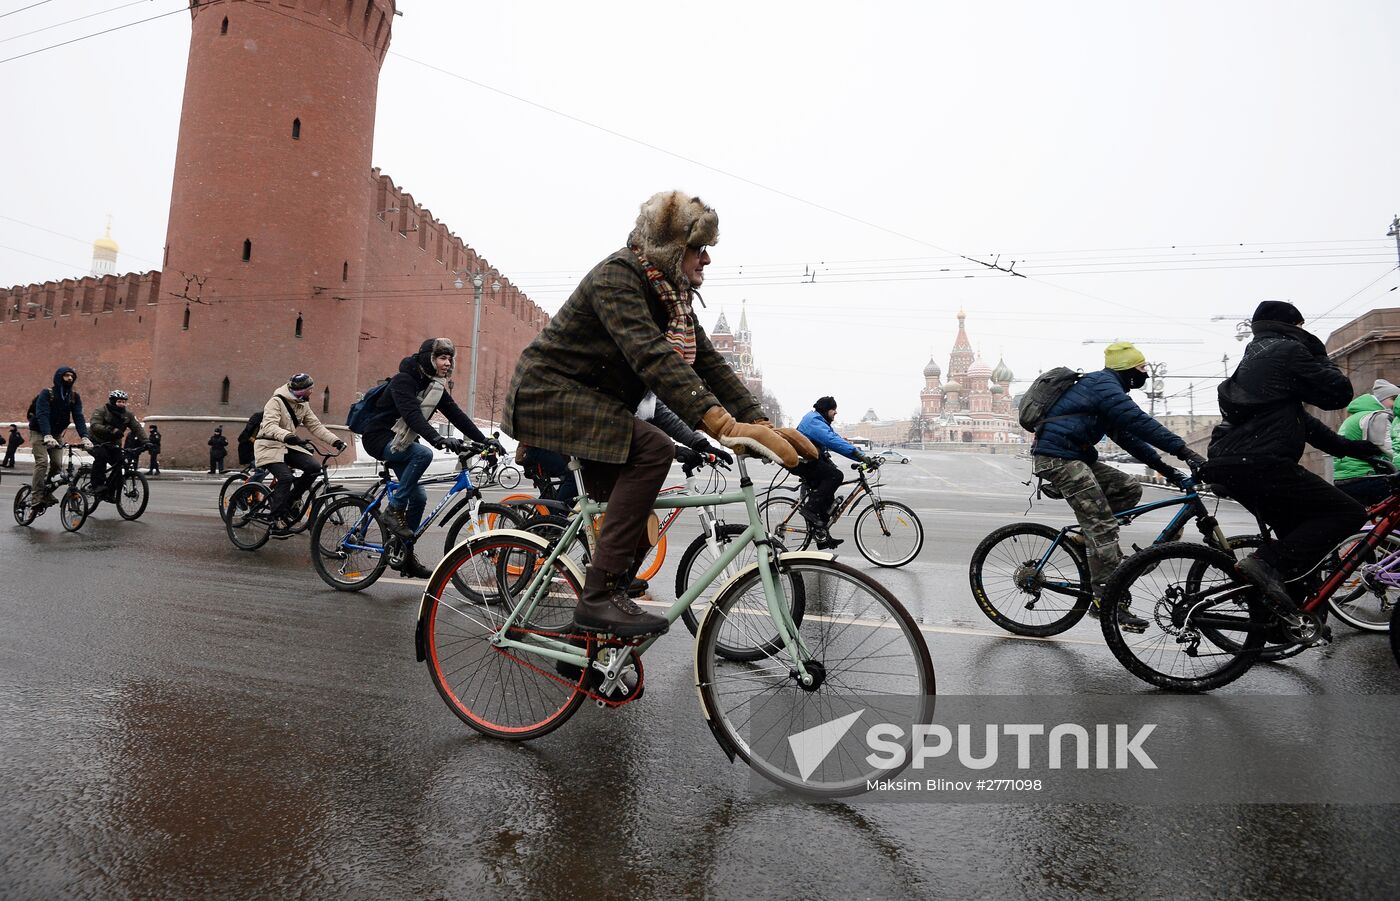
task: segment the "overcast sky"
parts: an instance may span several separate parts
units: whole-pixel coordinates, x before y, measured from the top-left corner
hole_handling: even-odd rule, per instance
[[[846,420],[872,407],[885,419],[912,412],[931,352],[944,368],[962,306],[972,341],[991,365],[1001,353],[1021,380],[1051,366],[1100,367],[1103,340],[1130,339],[1167,367],[1171,412],[1187,412],[1187,376],[1196,378],[1196,412],[1212,408],[1223,355],[1238,358],[1234,319],[1263,299],[1292,299],[1323,336],[1370,307],[1400,305],[1395,242],[1385,234],[1400,201],[1395,79],[1400,3],[1248,3],[480,3],[404,0],[381,76],[374,162],[552,313],[591,265],[622,244],[642,199],[673,186],[698,194],[719,211],[722,234],[704,290],[703,324],[747,302],[758,364],[789,414],[833,393]],[[190,28],[188,13],[181,12],[0,65],[7,189],[0,210],[0,284],[23,284],[87,272],[91,245],[111,213],[123,271],[158,268],[165,232]],[[25,37],[16,35],[121,5],[125,0],[56,0],[4,16],[35,0],[0,1],[0,59],[184,7],[184,0],[148,0]],[[957,256],[995,261],[1031,279],[986,269]]]

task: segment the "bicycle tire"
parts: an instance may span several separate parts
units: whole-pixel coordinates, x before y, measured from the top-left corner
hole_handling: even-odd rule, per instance
[[[648,581],[654,578],[663,566],[667,549],[667,537],[664,533],[659,536],[658,543],[649,549],[640,566],[636,577]]]
[[[917,557],[924,545],[924,532],[921,521],[908,505],[893,501],[879,500],[866,505],[856,518],[854,530],[856,547],[869,562],[885,568],[896,568],[906,565]],[[905,528],[912,533],[912,545],[906,549],[896,549],[890,538]]]
[[[87,508],[88,516],[101,504],[93,487],[91,475],[91,464],[84,464],[78,467],[71,481],[71,487],[75,488],[83,495]]]
[[[888,767],[872,762],[867,754],[829,753],[807,773],[793,753],[795,729],[828,722],[886,703],[898,704],[900,712],[874,712],[875,719],[912,725],[932,722],[936,681],[926,642],[907,610],[879,582],[835,560],[782,557],[794,579],[803,580],[808,604],[823,615],[805,617],[797,630],[810,656],[805,664],[817,679],[813,686],[800,686],[785,648],[767,656],[768,666],[728,660],[717,652],[725,631],[750,631],[761,637],[773,629],[758,570],[750,570],[729,583],[716,597],[702,624],[695,646],[697,684],[707,720],[725,748],[732,748],[750,767],[777,786],[811,797],[838,797],[864,792],[872,780],[891,778],[909,764],[914,728],[907,728],[899,738],[905,753]],[[781,729],[763,728],[763,720],[770,716]]]
[[[359,591],[371,586],[382,576],[388,566],[388,554],[384,551],[387,535],[377,515],[364,515],[370,504],[362,496],[340,495],[324,506],[317,515],[310,536],[312,562],[319,576],[334,589],[341,591]],[[343,547],[347,541],[356,545],[377,546],[380,550],[348,550]]]
[[[499,470],[497,477],[497,483],[502,489],[511,490],[519,486],[521,482],[521,474],[520,470],[512,466],[507,466]]]
[[[1109,579],[1100,613],[1101,630],[1112,653],[1132,674],[1152,685],[1174,691],[1202,692],[1223,686],[1243,675],[1257,660],[1265,641],[1264,630],[1271,618],[1256,591],[1235,579],[1233,555],[1201,544],[1174,542],[1155,545],[1133,555],[1123,562]],[[1123,632],[1119,626],[1120,616],[1129,611],[1148,621],[1147,630],[1140,634]],[[1225,592],[1214,600],[1196,600],[1198,591],[1239,585],[1245,590]],[[1191,625],[1195,617],[1213,616],[1217,621],[1208,628]],[[1172,644],[1181,652],[1169,662],[1165,661]],[[1231,648],[1216,643],[1228,632]],[[1204,637],[1209,645],[1204,656],[1198,652]],[[1207,664],[1195,667],[1194,661],[1205,659]]]
[[[1287,636],[1280,630],[1271,630],[1265,633],[1265,645],[1260,649],[1258,660],[1262,662],[1276,662],[1288,659],[1306,650],[1310,645],[1297,643]],[[1248,548],[1258,548],[1264,545],[1264,538],[1258,534],[1227,536],[1227,548],[1232,551]],[[1227,634],[1207,631],[1212,642],[1237,651],[1239,647]],[[1187,591],[1194,590],[1192,586],[1192,578],[1200,573],[1198,568],[1206,565],[1202,562],[1197,562],[1188,573]]]
[[[707,569],[716,558],[712,556],[706,537],[703,533],[692,541],[683,554],[678,566],[675,586],[677,599],[688,590],[698,561],[705,555],[703,566]],[[729,643],[723,640],[717,640],[716,652],[727,659],[735,661],[754,661],[781,649],[780,639],[775,633],[770,639],[741,643]],[[788,599],[790,612],[795,623],[800,625],[805,609],[805,589],[803,581],[784,578],[784,595]],[[682,620],[693,636],[697,634],[710,605],[710,597],[702,595],[681,613]],[[756,560],[758,547],[753,544],[734,561],[715,585],[721,590],[727,582]],[[719,523],[716,527],[718,541],[722,547],[747,530],[743,526]]]
[[[536,738],[557,728],[576,712],[587,696],[582,689],[588,673],[580,669],[572,681],[547,658],[496,648],[489,638],[504,622],[510,607],[480,599],[512,592],[498,581],[501,562],[515,559],[522,569],[535,570],[528,560],[541,561],[546,552],[539,542],[522,535],[497,531],[473,537],[453,549],[436,568],[424,596],[420,625],[425,661],[438,694],[457,717],[478,732],[496,738],[518,741]],[[567,565],[555,560],[548,595],[536,611],[537,621],[569,621],[583,589]],[[475,585],[471,596],[455,594],[458,583]]]
[[[264,484],[249,483],[236,490],[229,502],[229,514],[226,524],[226,532],[231,542],[240,550],[254,551],[266,544],[270,537],[271,523],[260,515],[271,494]]]
[[[1092,601],[1089,571],[1083,551],[1070,539],[1062,540],[1043,567],[1039,563],[1060,533],[1059,529],[1039,523],[1015,523],[998,528],[985,537],[973,552],[969,568],[969,581],[973,596],[982,612],[997,626],[1014,634],[1037,637],[1048,637],[1067,631],[1083,618]],[[1047,606],[1041,607],[1047,593],[1055,600]]]
[[[129,521],[135,521],[143,515],[147,507],[149,499],[149,488],[147,480],[139,472],[128,471],[123,478],[117,497],[116,504],[117,510],[122,519]]]
[[[80,530],[88,517],[90,509],[82,491],[71,487],[64,494],[60,502],[60,521],[65,531],[75,533]]]
[[[570,522],[568,518],[557,513],[543,516],[528,516],[519,527],[522,530],[539,536],[552,545],[560,538]],[[585,526],[576,534],[571,547],[565,551],[575,562],[582,572],[591,561],[591,551],[584,533]]]
[[[448,553],[469,536],[493,530],[521,528],[521,518],[514,509],[500,504],[482,503],[479,508],[479,519],[473,524],[470,504],[465,507],[457,518],[448,526],[444,546],[444,553]],[[467,535],[461,535],[467,529]]]
[[[13,501],[13,513],[16,523],[21,526],[30,526],[39,514],[39,510],[37,506],[30,505],[29,501],[32,491],[31,485],[22,485],[17,491]]]
[[[789,550],[801,551],[809,548],[814,541],[814,537],[808,528],[805,520],[798,511],[798,503],[796,499],[781,495],[767,497],[757,508],[768,534]]]
[[[219,496],[219,510],[220,516],[227,524],[228,514],[228,500],[232,493],[236,489],[235,485],[239,486],[250,481],[249,473],[239,471],[229,476],[221,485]]]
[[[1328,600],[1328,607],[1337,618],[1358,631],[1374,633],[1390,631],[1393,611],[1399,606],[1400,592],[1383,590],[1379,596],[1375,588],[1364,584],[1360,572],[1355,572]],[[1396,551],[1400,551],[1400,536],[1392,534],[1383,539],[1380,545],[1368,555],[1367,563],[1374,564]],[[1328,557],[1328,561],[1336,560],[1369,533],[1359,532],[1340,542]]]

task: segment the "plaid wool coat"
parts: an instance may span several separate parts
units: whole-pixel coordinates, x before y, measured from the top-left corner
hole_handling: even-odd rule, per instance
[[[709,407],[721,405],[743,423],[765,418],[762,408],[696,322],[697,355],[693,366],[686,363],[664,336],[667,317],[663,302],[647,279],[635,254],[625,248],[608,257],[588,273],[564,305],[520,356],[506,400],[501,426],[510,436],[525,444],[604,463],[625,463],[630,447],[635,410],[649,389],[687,424],[696,427]]]

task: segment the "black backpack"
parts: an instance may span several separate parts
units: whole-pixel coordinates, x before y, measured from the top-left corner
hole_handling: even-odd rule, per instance
[[[1082,377],[1082,373],[1063,367],[1055,367],[1043,373],[1037,377],[1019,401],[1018,412],[1018,420],[1022,428],[1038,435],[1044,424],[1055,419],[1068,418],[1059,416],[1050,417],[1046,414],[1060,398]]]
[[[259,411],[250,416],[244,428],[240,433],[237,440],[240,444],[246,442],[251,443],[255,438],[260,428],[263,418],[263,413],[260,409]]]

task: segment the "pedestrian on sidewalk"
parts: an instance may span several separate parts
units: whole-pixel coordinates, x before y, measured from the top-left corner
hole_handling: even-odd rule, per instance
[[[14,468],[16,451],[22,442],[22,436],[15,424],[11,424],[6,443],[6,451],[3,460],[0,465],[6,468]]]
[[[222,435],[222,427],[218,426],[208,441],[209,451],[209,474],[221,474],[225,472],[224,461],[227,454],[228,440]]]
[[[153,424],[150,428],[149,433],[149,452],[150,458],[148,468],[148,474],[161,474],[159,463],[159,455],[161,451],[161,434],[159,431],[158,426]]]

